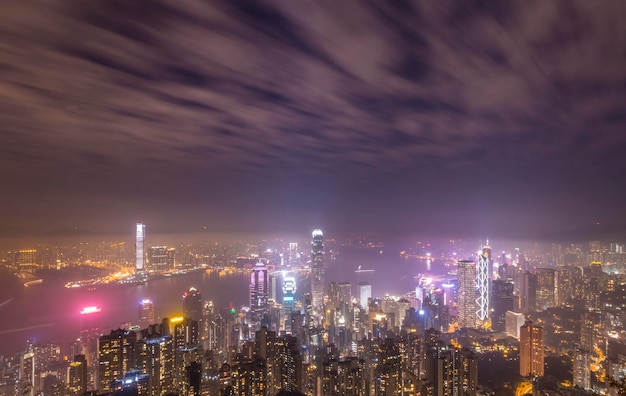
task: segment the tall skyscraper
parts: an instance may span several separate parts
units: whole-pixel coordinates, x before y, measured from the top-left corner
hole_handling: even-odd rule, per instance
[[[311,289],[312,303],[313,307],[317,307],[323,304],[324,290],[324,253],[323,234],[320,229],[316,229],[312,232],[311,253]]]
[[[135,267],[136,271],[141,272],[145,271],[145,248],[144,244],[145,240],[145,225],[142,223],[137,223],[136,228],[136,263]]]
[[[530,375],[539,376],[544,376],[544,328],[539,326],[534,326],[532,321],[526,321],[524,325],[520,327],[520,376],[526,376]]]
[[[124,374],[128,371],[135,368],[136,360],[136,333],[133,331],[128,331],[121,329],[112,330],[110,334],[101,336],[98,341],[98,389],[101,391],[109,391],[113,382],[124,378]]]
[[[365,309],[366,313],[368,309],[368,301],[371,297],[372,295],[371,288],[371,284],[366,282],[362,282],[358,284],[359,294],[359,304]]]
[[[249,293],[250,312],[253,325],[259,327],[262,319],[268,308],[269,290],[268,268],[261,260],[254,265],[250,278]]]
[[[476,277],[477,299],[477,312],[476,312],[478,320],[483,324],[487,321],[489,317],[490,287],[490,274],[489,270],[491,259],[491,249],[486,245],[478,256],[478,261]]]
[[[477,324],[477,305],[476,274],[476,262],[472,260],[458,260],[457,264],[458,268],[458,321],[459,327],[475,328]]]
[[[574,353],[573,378],[573,384],[583,389],[591,389],[591,372],[590,368],[591,360],[591,353],[588,351],[580,349],[576,349]]]
[[[140,327],[143,328],[147,327],[147,326],[155,323],[155,318],[154,305],[152,301],[148,299],[143,299],[139,304],[138,310],[139,322]]]
[[[87,361],[85,355],[75,355],[73,361],[68,368],[67,382],[69,391],[72,396],[78,396],[83,394],[87,389],[88,370]]]
[[[184,318],[188,318],[199,322],[202,318],[202,300],[201,295],[195,287],[191,287],[190,289],[186,291],[183,295],[183,314]]]
[[[558,294],[557,289],[558,285],[556,281],[556,270],[548,268],[537,268],[535,273],[536,279],[535,302],[535,308],[539,310],[544,310],[548,308],[552,308],[556,306],[556,301]]]
[[[174,268],[175,248],[169,248],[166,246],[151,246],[149,253],[149,267],[151,271],[163,272],[164,271],[173,270]]]
[[[283,298],[284,320],[284,328],[286,334],[292,334],[291,317],[295,301],[296,285],[296,279],[292,276],[283,276]]]
[[[171,336],[165,336],[158,334],[152,334],[147,337],[140,339],[138,343],[138,368],[144,373],[149,375],[148,386],[149,394],[154,395],[161,395],[173,391],[174,363],[174,355],[173,340]]]
[[[491,293],[492,305],[491,317],[492,329],[495,331],[504,331],[506,326],[506,312],[514,310],[514,302],[513,298],[514,286],[513,282],[502,279],[492,280],[492,295]]]

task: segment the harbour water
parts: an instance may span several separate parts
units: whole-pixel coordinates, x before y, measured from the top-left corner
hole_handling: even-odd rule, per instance
[[[138,304],[143,299],[151,299],[154,303],[156,317],[160,318],[178,315],[182,312],[182,294],[190,287],[196,287],[205,299],[213,300],[216,309],[247,305],[249,277],[245,272],[206,271],[156,279],[143,284],[108,286],[93,289],[85,288],[67,289],[61,281],[53,282],[48,281],[25,288],[23,292],[0,303],[0,355],[7,355],[23,349],[28,339],[40,344],[53,341],[69,341],[78,337],[83,318],[79,312],[84,306],[97,306],[101,308],[99,322],[105,331],[130,324],[136,324],[138,320]],[[372,285],[372,296],[379,297],[388,294],[403,294],[415,288],[417,274],[429,271],[429,266],[419,260],[402,258],[399,254],[400,248],[385,248],[382,252],[378,249],[346,248],[341,249],[335,260],[329,261],[325,278],[327,283],[331,281],[353,283],[353,295],[357,295],[357,283],[366,281]],[[308,279],[298,279],[298,295],[308,289]],[[364,269],[374,271],[358,271],[359,265]],[[446,271],[442,268],[438,268],[440,273]]]

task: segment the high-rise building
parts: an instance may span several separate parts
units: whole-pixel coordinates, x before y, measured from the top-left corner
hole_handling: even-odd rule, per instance
[[[486,245],[483,246],[481,254],[486,259],[488,266],[487,264],[488,272],[488,279],[491,280],[495,279],[494,268],[494,266],[491,247],[489,246],[489,242],[488,239]]]
[[[324,253],[323,234],[320,229],[316,229],[312,232],[311,253],[311,289],[312,303],[313,307],[317,307],[323,304],[324,290]]]
[[[73,361],[68,367],[67,380],[68,390],[71,395],[74,396],[82,395],[87,389],[88,370],[87,361],[85,355],[75,355]]]
[[[293,309],[295,301],[296,286],[296,282],[295,277],[287,275],[283,277],[283,298],[284,320],[284,328],[286,334],[292,334],[292,328],[291,324]]]
[[[533,325],[533,321],[526,321],[524,325],[520,327],[520,376],[544,376],[544,331],[543,327]]]
[[[536,281],[535,298],[535,309],[540,310],[556,307],[556,301],[558,294],[557,290],[558,286],[556,279],[556,270],[549,268],[537,268],[535,272]]]
[[[527,271],[522,274],[521,279],[520,292],[520,308],[522,312],[527,313],[535,310],[536,306],[536,301],[537,279],[536,273],[532,273]]]
[[[258,328],[260,327],[261,320],[268,310],[269,288],[268,268],[261,260],[255,264],[252,270],[250,278],[249,293],[250,316],[252,320],[252,324]]]
[[[183,294],[183,317],[191,319],[196,321],[200,321],[202,317],[202,300],[201,295],[195,287],[192,287]]]
[[[477,305],[476,274],[476,262],[472,260],[458,260],[457,264],[458,268],[458,321],[459,327],[475,328],[477,324]]]
[[[573,375],[573,384],[578,387],[584,389],[591,389],[591,372],[590,368],[591,360],[591,353],[588,351],[580,349],[576,349],[574,356]]]
[[[439,395],[452,395],[475,396],[477,392],[478,378],[478,368],[476,355],[471,351],[467,349],[460,349],[447,345],[440,341],[433,340],[433,342],[426,342],[429,347],[425,354],[425,380],[429,383],[432,390],[426,394]]]
[[[98,341],[98,389],[102,391],[109,391],[113,382],[124,378],[124,374],[128,371],[135,368],[136,360],[136,332],[121,329],[112,330],[110,334],[101,336]]]
[[[142,223],[136,223],[136,263],[135,267],[136,271],[141,272],[145,271],[145,225]]]
[[[513,298],[514,286],[513,282],[502,279],[492,280],[492,290],[491,297],[492,301],[491,322],[493,331],[504,331],[506,327],[506,312],[514,310],[514,302]]]
[[[162,395],[173,391],[174,384],[173,380],[174,376],[174,353],[173,340],[171,336],[165,336],[158,334],[153,334],[139,340],[138,347],[139,360],[138,367],[143,373],[149,374],[148,385],[149,394],[154,395]]]
[[[368,307],[368,300],[372,297],[371,284],[366,282],[360,282],[358,286],[359,292],[359,303],[366,311],[367,313]]]
[[[149,267],[151,271],[162,272],[166,271],[173,270],[175,266],[175,248],[169,248],[166,246],[152,246],[149,251]]]
[[[28,342],[26,350],[20,354],[20,361],[18,373],[19,386],[21,394],[33,396],[37,385],[35,373],[37,365],[36,362],[36,356],[34,346],[31,342]]]
[[[477,300],[476,298],[477,309],[476,313],[478,321],[483,325],[489,318],[490,286],[490,274],[489,269],[491,260],[490,256],[491,250],[487,245],[478,256],[478,263],[476,271],[476,282]]]
[[[139,322],[140,327],[143,328],[155,323],[155,316],[154,305],[152,301],[148,299],[143,299],[139,304],[138,310]]]
[[[507,335],[519,339],[520,337],[520,328],[524,325],[525,321],[525,314],[519,313],[512,311],[507,311],[505,315],[505,326]]]

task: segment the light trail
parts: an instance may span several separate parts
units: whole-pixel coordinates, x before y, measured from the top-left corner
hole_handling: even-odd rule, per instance
[[[6,330],[0,331],[0,335],[1,335],[18,332],[42,328],[53,326],[56,324],[54,323],[49,323],[47,324],[37,325],[33,326],[15,329]]]

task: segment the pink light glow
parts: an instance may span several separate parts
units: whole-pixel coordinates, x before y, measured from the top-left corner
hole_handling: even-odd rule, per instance
[[[86,306],[88,307],[84,307],[80,312],[80,314],[84,315],[89,314],[97,313],[101,311],[101,310],[99,307],[95,306]]]

